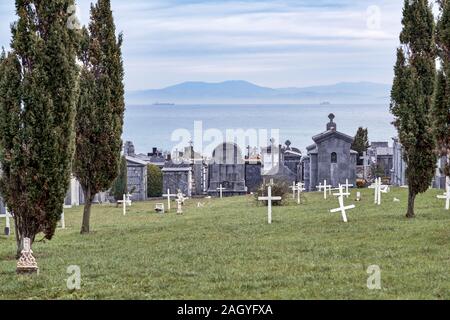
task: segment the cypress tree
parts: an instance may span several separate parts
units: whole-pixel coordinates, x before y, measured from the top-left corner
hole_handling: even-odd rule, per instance
[[[450,1],[446,0],[440,0],[440,15],[437,27],[437,36],[438,54],[441,64],[441,69],[439,70],[436,82],[436,92],[433,110],[432,114],[434,122],[434,131],[437,144],[437,148],[439,156],[450,156]],[[450,165],[448,162],[444,170],[444,172],[448,178],[450,175]]]
[[[63,209],[64,200],[69,183],[74,149],[74,121],[76,109],[78,72],[76,61],[77,32],[66,27],[69,16],[68,8],[74,5],[74,0],[48,0],[44,1],[16,0],[16,12],[19,18],[11,27],[12,34],[11,51],[8,55],[2,54],[0,78],[0,160],[2,171],[0,182],[1,193],[14,218],[18,250],[19,254],[25,238],[30,238],[33,243],[37,234],[42,232],[48,241],[53,237]]]
[[[398,131],[400,141],[404,148],[404,158],[407,165],[406,175],[408,180],[409,190],[407,218],[415,218],[414,206],[417,195],[426,191],[429,187],[434,175],[436,162],[434,137],[432,131],[431,110],[433,102],[434,87],[436,74],[434,30],[435,26],[432,10],[427,0],[405,0],[402,20],[403,28],[400,37],[401,46],[397,52],[397,62],[395,66],[395,76],[391,96],[391,111],[395,117],[394,124]]]
[[[364,129],[363,127],[359,127],[359,128],[353,142],[352,146],[352,150],[357,151],[359,155],[358,162],[357,160],[358,165],[362,165],[363,164],[363,160],[361,158],[363,155],[368,149],[370,144],[369,145],[368,133],[368,129]]]
[[[157,166],[149,164],[147,167],[148,176],[147,177],[147,195],[150,199],[151,198],[161,197],[163,193],[163,174],[160,168]]]
[[[82,187],[85,197],[85,204],[81,234],[90,233],[90,218],[92,201],[98,192],[108,190],[118,175],[122,146],[123,117],[125,112],[123,79],[124,75],[121,50],[122,36],[116,37],[114,21],[109,0],[99,0],[96,5],[91,5],[91,19],[88,30],[84,29],[81,43],[80,58],[83,63],[80,79],[80,97],[78,103],[76,123],[76,150],[74,172]]]

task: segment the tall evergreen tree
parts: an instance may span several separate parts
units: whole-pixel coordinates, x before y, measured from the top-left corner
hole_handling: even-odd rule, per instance
[[[91,205],[96,193],[109,189],[117,176],[119,171],[122,143],[123,118],[125,109],[123,80],[124,74],[121,50],[122,40],[122,34],[117,38],[114,30],[116,30],[109,0],[98,0],[97,4],[91,6],[91,19],[88,30],[84,29],[81,43],[80,58],[83,64],[80,80],[80,96],[76,121],[76,152],[74,170],[75,175],[79,180],[85,194],[85,204],[81,234],[90,233],[90,228]]]
[[[1,192],[14,218],[18,251],[20,252],[24,238],[30,238],[33,243],[37,234],[42,232],[46,239],[52,239],[63,209],[64,200],[69,183],[74,149],[74,124],[77,96],[78,68],[76,62],[77,32],[66,27],[69,16],[68,8],[74,4],[74,0],[15,0],[18,21],[12,25],[11,53],[3,55],[0,76],[0,159],[2,170],[0,182]]]
[[[407,165],[406,175],[408,180],[409,192],[407,218],[415,218],[414,206],[417,195],[426,191],[430,186],[435,170],[436,161],[434,137],[432,132],[431,109],[432,107],[436,72],[435,59],[436,55],[434,35],[435,24],[432,10],[427,0],[405,0],[402,20],[403,28],[400,37],[401,46],[397,52],[397,62],[395,68],[395,76],[391,96],[391,111],[395,117],[394,124],[398,131],[400,141],[404,148],[404,158]]]
[[[359,155],[358,162],[357,160],[358,165],[362,165],[363,164],[363,160],[361,158],[363,155],[368,149],[370,145],[369,143],[368,132],[368,128],[364,129],[363,127],[359,127],[359,128],[353,142],[352,146],[352,150],[357,151]]]
[[[432,114],[434,122],[434,131],[437,143],[437,148],[439,156],[445,156],[450,157],[450,0],[440,0],[440,15],[437,27],[437,37],[438,53],[441,63],[441,69],[439,70],[436,82],[436,92],[434,105]],[[450,175],[450,163],[447,162],[444,172],[448,178]]]

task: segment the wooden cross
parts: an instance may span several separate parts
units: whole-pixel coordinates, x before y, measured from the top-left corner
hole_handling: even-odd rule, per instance
[[[343,192],[342,185],[341,187],[339,199],[339,208],[330,210],[331,213],[334,213],[341,212],[342,216],[344,222],[347,223],[348,221],[346,213],[346,210],[350,210],[356,208],[356,206],[355,205],[345,206],[344,201],[345,192],[344,194]]]
[[[117,202],[122,204],[123,206],[123,215],[126,216],[127,199],[127,195],[125,194],[123,194],[123,200],[121,200],[117,201]]]
[[[295,196],[297,189],[298,191],[298,187],[294,181],[293,184],[293,185],[289,188],[293,190],[293,199],[295,199]]]
[[[216,189],[220,192],[220,199],[224,198],[223,197],[223,191],[227,190],[225,187],[224,189],[221,183],[219,188]]]
[[[347,195],[348,193],[347,198],[351,195],[349,191],[349,187],[354,187],[354,185],[353,184],[349,184],[349,180],[347,179],[346,178],[346,183],[342,185],[342,186],[346,188],[346,193]]]
[[[176,194],[172,194],[170,193],[170,189],[167,189],[167,194],[164,194],[163,197],[167,197],[168,205],[168,211],[172,210],[171,209],[171,197],[175,197],[177,196]]]
[[[261,201],[267,201],[268,203],[268,223],[271,224],[272,224],[272,201],[278,201],[282,200],[282,197],[276,196],[272,196],[272,188],[270,185],[268,188],[268,196],[266,197],[259,197],[258,200]]]
[[[327,200],[327,195],[328,189],[331,194],[331,190],[332,186],[331,185],[327,185],[327,180],[324,180],[324,185],[320,184],[317,188],[319,188],[319,192],[322,188],[324,192],[324,199]]]
[[[374,203],[377,205],[381,205],[381,193],[382,191],[381,178],[377,178],[373,187],[374,189],[375,194],[374,197]]]
[[[440,195],[436,197],[439,199],[445,199],[446,201],[446,210],[450,210],[450,188],[449,188],[444,195]]]
[[[343,185],[340,185],[338,189],[339,193],[332,194],[335,196],[340,197],[345,197],[343,196],[347,197],[351,194],[347,192],[344,193]]]

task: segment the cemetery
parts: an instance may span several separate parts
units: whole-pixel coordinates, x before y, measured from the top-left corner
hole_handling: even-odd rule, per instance
[[[390,193],[384,196],[380,207],[374,204],[374,193],[372,189],[361,189],[361,202],[354,201],[357,190],[350,189],[351,195],[347,200],[344,187],[342,191],[344,197],[329,196],[325,201],[321,192],[305,193],[306,201],[299,206],[291,193],[284,196],[289,200],[285,206],[272,206],[272,224],[268,224],[268,208],[250,196],[203,199],[201,207],[196,199],[187,199],[182,207],[183,215],[178,215],[176,196],[171,196],[172,209],[162,214],[154,211],[155,205],[164,201],[137,202],[127,209],[127,216],[123,215],[122,208],[114,205],[97,205],[93,207],[93,221],[95,232],[81,238],[79,234],[82,206],[65,209],[66,229],[58,229],[54,240],[47,242],[36,242],[33,246],[33,255],[39,263],[39,276],[18,279],[15,273],[14,237],[0,236],[0,266],[1,282],[0,297],[14,299],[202,299],[206,297],[213,299],[336,299],[449,299],[450,286],[446,275],[450,267],[447,225],[450,219],[442,201],[436,198],[443,192],[431,189],[417,199],[417,209],[421,214],[413,221],[405,222],[404,215],[408,190],[394,187]],[[82,289],[74,292],[66,289],[67,266],[77,264],[82,270]],[[382,290],[369,291],[366,286],[367,268],[372,265],[379,265],[383,272]],[[339,207],[338,199],[344,199],[344,206],[355,205],[354,209],[346,210],[348,222],[344,224],[340,211],[333,213],[329,211]],[[0,218],[0,230],[4,229],[5,219]],[[395,197],[402,201],[394,202]]]
[[[45,299],[223,300],[362,299],[450,299],[450,232],[450,137],[449,82],[450,1],[437,1],[434,12],[428,1],[405,1],[400,39],[392,84],[375,87],[389,87],[389,116],[384,119],[396,132],[373,126],[377,140],[370,141],[366,119],[353,120],[355,113],[346,106],[314,102],[314,113],[299,97],[318,99],[326,94],[352,101],[351,83],[322,86],[321,95],[309,89],[257,87],[246,81],[228,81],[228,90],[220,83],[204,86],[199,82],[188,82],[168,88],[167,99],[184,90],[185,98],[204,97],[207,89],[218,97],[247,100],[244,85],[254,98],[265,102],[240,119],[228,112],[233,107],[216,103],[201,122],[194,120],[194,134],[179,127],[194,119],[204,106],[185,119],[164,108],[175,108],[175,103],[154,103],[151,110],[159,114],[159,119],[130,113],[128,107],[151,107],[130,105],[125,99],[138,94],[155,94],[161,90],[128,91],[128,66],[137,64],[123,59],[140,55],[130,53],[126,36],[116,28],[114,14],[127,10],[114,9],[110,0],[99,0],[92,4],[84,29],[76,16],[74,0],[59,0],[44,5],[42,1],[15,1],[15,23],[10,23],[10,45],[0,52],[0,299]],[[295,99],[296,104],[286,105],[311,123],[304,127],[288,112],[283,138],[272,120],[281,112],[270,113],[270,102],[281,97]],[[223,128],[211,128],[203,135],[203,122],[231,120],[243,124],[255,117],[258,127],[275,126],[268,137],[266,129],[226,129],[226,139],[218,139]],[[338,29],[345,41],[368,40],[385,41],[392,32],[377,32],[368,23],[366,33],[343,28]],[[368,86],[358,97],[384,98],[370,82],[359,82],[356,87]],[[215,77],[208,66],[190,65],[186,59],[186,66],[168,71],[166,82],[175,70],[197,70]],[[154,124],[171,131],[171,144],[180,138],[180,143],[171,147]],[[226,19],[216,18],[226,28],[230,21],[239,26],[245,23],[231,15]],[[170,66],[150,58],[139,68]],[[152,24],[156,28],[163,26],[182,30],[173,21]],[[133,120],[148,131],[133,133]],[[266,41],[249,41],[255,50]],[[133,79],[144,87],[147,76]],[[261,11],[252,30],[256,33],[259,28]],[[260,74],[250,63],[247,74]],[[281,37],[284,51],[292,41]],[[187,114],[198,106],[184,104]],[[229,73],[240,68],[230,65],[226,68]],[[204,48],[193,44],[199,55]],[[353,107],[367,108],[363,101]],[[202,133],[199,140],[196,129],[200,125]],[[308,68],[310,81],[317,81]],[[208,35],[203,40],[223,38]],[[171,57],[181,59],[181,50]],[[329,64],[330,75],[337,73]],[[193,26],[206,25],[194,20]],[[366,66],[353,69],[372,70]],[[236,132],[230,140],[228,131]],[[156,55],[160,50],[147,50]]]

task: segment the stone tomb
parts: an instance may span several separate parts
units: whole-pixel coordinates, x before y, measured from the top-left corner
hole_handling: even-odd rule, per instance
[[[219,189],[221,185],[226,190],[222,192],[224,196],[230,196],[243,195],[247,193],[247,190],[245,180],[245,163],[240,149],[236,144],[230,143],[224,143],[220,145],[213,151],[212,158],[209,165],[209,183],[208,194],[212,196],[218,196],[220,193]]]
[[[304,180],[307,191],[315,191],[315,187],[321,181],[327,180],[330,185],[335,188],[342,184],[346,183],[347,178],[350,184],[356,185],[356,168],[358,153],[352,150],[351,146],[353,142],[353,137],[337,131],[337,126],[334,121],[335,117],[333,114],[328,115],[330,120],[325,131],[313,137],[314,144],[307,148],[308,154],[303,161],[304,171]]]

